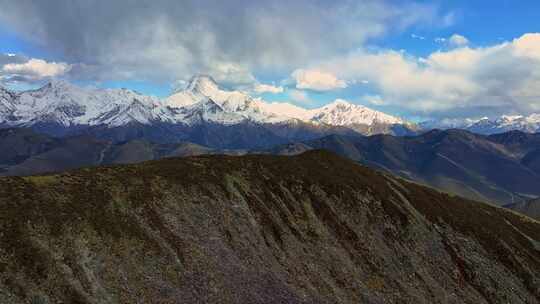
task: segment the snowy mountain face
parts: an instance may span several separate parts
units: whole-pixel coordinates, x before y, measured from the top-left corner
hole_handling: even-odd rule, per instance
[[[366,107],[349,103],[343,100],[337,100],[321,108],[310,111],[311,112],[311,116],[310,120],[314,122],[324,123],[329,125],[340,126],[363,125],[371,125],[376,123],[389,124],[404,124],[405,122],[400,119],[381,112],[375,111]]]
[[[486,117],[479,119],[458,119],[431,121],[420,124],[423,129],[445,129],[458,128],[481,134],[493,134],[516,130],[528,133],[533,133],[540,132],[540,114],[532,114],[527,116],[517,115],[503,115],[500,117],[492,119]]]
[[[370,125],[374,123],[391,124],[403,124],[404,120],[361,106],[352,104],[342,100],[338,100],[321,108],[309,110],[287,103],[269,103],[257,98],[253,98],[245,93],[237,91],[227,91],[220,89],[213,79],[207,76],[197,76],[190,81],[185,90],[176,92],[166,100],[166,104],[172,108],[197,107],[197,104],[211,100],[225,113],[229,114],[229,119],[220,119],[209,114],[207,118],[221,121],[237,121],[248,120],[263,123],[281,123],[293,120],[317,124],[325,124],[333,126],[349,126],[359,124]]]
[[[291,119],[292,117],[271,111],[267,104],[260,99],[256,99],[243,92],[222,90],[210,76],[197,76],[192,78],[184,90],[178,91],[166,99],[164,104],[172,109],[175,109],[177,114],[175,118],[179,122],[190,124],[196,123],[202,121],[208,121],[225,124],[235,124],[247,121],[252,121],[262,123],[270,123],[283,122]],[[193,117],[194,113],[199,114]]]
[[[540,132],[540,114],[532,114],[528,116],[515,115],[517,116],[510,116],[504,115],[494,120],[485,119],[481,120],[474,124],[468,128],[472,131],[476,130],[476,132],[481,133],[489,134],[494,133],[500,133],[512,130],[519,130],[524,132],[531,133]]]
[[[5,121],[9,120],[10,116],[14,109],[14,107],[12,103],[13,99],[14,98],[12,93],[5,89],[1,87],[0,88],[0,124],[4,123]]]
[[[96,126],[117,127],[135,123],[146,125],[158,123],[178,124],[192,126],[209,122],[224,125],[235,125],[248,122],[259,124],[286,124],[300,122],[311,124],[315,126],[324,125],[346,127],[361,125],[369,126],[375,124],[406,124],[403,120],[362,106],[350,104],[342,99],[320,108],[308,110],[288,103],[268,103],[259,98],[254,98],[243,92],[222,90],[210,76],[196,76],[191,79],[187,86],[162,100],[154,97],[142,95],[126,89],[105,89],[83,88],[61,81],[54,81],[37,90],[15,93],[0,88],[0,125],[5,126],[32,126],[38,124],[55,124],[63,127],[82,126]]]
[[[132,122],[148,123],[159,118],[159,102],[157,98],[141,95],[127,89],[87,89],[78,87],[62,81],[54,81],[39,89],[17,93],[9,93],[11,107],[8,113],[2,113],[0,120],[9,126],[29,126],[40,123],[52,123],[67,127],[79,125],[108,125],[115,126],[122,125]],[[12,116],[11,120],[6,119],[6,116]]]

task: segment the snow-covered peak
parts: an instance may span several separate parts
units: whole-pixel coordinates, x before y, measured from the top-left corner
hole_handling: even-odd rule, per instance
[[[165,103],[172,108],[179,108],[192,105],[200,102],[206,99],[211,99],[225,109],[229,111],[241,111],[246,109],[252,103],[253,99],[252,97],[243,92],[237,91],[231,91],[220,88],[212,77],[203,75],[199,75],[192,78],[186,87],[184,91],[177,91],[166,99]]]
[[[109,89],[83,88],[64,81],[53,81],[38,89],[19,93],[11,98],[13,109],[8,116],[17,118],[12,124],[23,125],[31,125],[37,123],[51,123],[65,126],[80,125],[116,125],[120,123],[126,124],[133,121],[144,123],[149,123],[155,116],[152,111],[159,105],[159,100],[153,97],[141,95],[132,91],[124,89]],[[139,110],[137,103],[144,104],[143,110]]]
[[[165,101],[166,105],[172,108],[180,108],[193,105],[198,103],[204,100],[212,97],[218,95],[222,91],[214,80],[214,79],[209,76],[202,75],[198,75],[192,77],[186,86],[182,89],[176,89],[171,96],[168,97]]]
[[[500,133],[515,130],[526,132],[540,132],[540,114],[536,113],[527,116],[523,115],[502,115],[498,117],[491,118],[485,117],[478,119],[465,118],[463,119],[442,119],[433,121],[425,122],[421,124],[424,129],[429,129],[438,128],[442,129],[457,128],[465,129],[476,133],[487,134]]]
[[[0,87],[0,102],[2,101],[7,102],[11,100],[13,96],[13,93],[7,89],[1,86]]]
[[[64,80],[60,79],[53,79],[45,85],[44,88],[53,88],[59,90],[67,90],[77,88],[76,86]]]
[[[290,103],[282,102],[274,102],[270,103],[259,100],[259,106],[264,112],[272,114],[283,118],[283,120],[292,119],[297,119],[305,121],[309,120],[312,116],[311,111],[301,107],[294,105]]]
[[[435,119],[424,121],[419,124],[421,128],[426,130],[435,129],[458,129],[460,128],[465,129],[473,125],[478,124],[484,124],[490,121],[488,117],[484,117],[480,118],[445,118]]]
[[[207,122],[229,125],[245,122],[262,123],[280,123],[292,121],[340,126],[370,125],[374,123],[399,124],[401,120],[392,116],[341,100],[337,100],[332,103],[318,109],[309,110],[289,103],[269,103],[259,98],[254,98],[244,92],[223,89],[209,76],[200,75],[192,78],[185,88],[162,100],[125,89],[104,89],[79,87],[64,81],[54,81],[39,89],[13,94],[0,90],[0,102],[4,94],[7,101],[0,112],[0,123],[5,122],[15,125],[32,125],[38,123],[52,123],[67,126],[94,126],[98,125],[119,126],[135,123],[150,124],[157,122],[192,125]]]
[[[220,89],[217,83],[211,76],[205,75],[199,75],[192,77],[185,89],[187,91],[189,91],[195,94],[200,94],[206,96],[211,96],[217,93]]]
[[[368,108],[364,106],[353,104],[341,99],[338,99],[333,102],[318,109],[311,110],[312,116],[311,120],[315,122],[323,123],[336,126],[343,126],[360,124],[365,125],[371,125],[375,123],[390,124],[402,124],[404,121],[396,117],[377,111]]]
[[[345,100],[341,99],[337,99],[330,103],[324,107],[331,108],[350,108],[354,106],[356,106],[355,105]],[[360,107],[362,106],[358,106],[356,107]]]
[[[501,122],[502,123],[510,123],[515,122],[521,120],[522,120],[525,118],[521,115],[502,115],[497,121]]]

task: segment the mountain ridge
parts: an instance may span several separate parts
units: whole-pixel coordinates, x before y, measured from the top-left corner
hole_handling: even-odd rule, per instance
[[[492,202],[503,205],[540,195],[540,191],[537,186],[540,182],[540,134],[529,134],[517,131],[489,136],[475,134],[465,130],[454,129],[452,130],[435,130],[416,136],[397,137],[389,135],[374,135],[369,137],[355,136],[332,135],[316,139],[287,144],[269,149],[268,153],[283,154],[293,154],[312,149],[326,149],[374,168],[390,172],[399,176],[472,199]]]
[[[383,170],[408,179],[469,198],[504,205],[530,198],[540,196],[537,186],[540,182],[540,134],[529,134],[517,131],[488,136],[476,134],[462,130],[434,130],[418,136],[399,137],[388,135],[361,136],[356,133],[325,135],[323,131],[314,138],[301,141],[294,141],[295,136],[289,129],[283,130],[274,129],[274,134],[263,128],[236,126],[206,125],[182,141],[169,142],[167,138],[154,142],[147,140],[154,135],[145,133],[154,131],[132,126],[127,131],[138,133],[142,136],[124,135],[116,141],[88,134],[56,138],[34,132],[30,129],[10,129],[0,130],[0,146],[7,147],[0,159],[0,175],[24,175],[69,169],[77,167],[102,165],[112,163],[126,163],[146,161],[166,157],[195,154],[241,154],[256,153],[292,155],[315,149],[325,149],[379,170]],[[246,148],[227,148],[232,146],[241,147],[241,143],[256,137],[263,143],[274,143],[268,147],[250,149]],[[86,140],[84,153],[78,152],[76,142],[82,139]],[[313,131],[301,129],[311,127],[298,125],[294,129],[306,134]],[[215,132],[226,135],[227,142],[223,142],[223,137],[207,136]],[[72,156],[81,153],[81,160],[77,162]],[[288,135],[292,136],[286,143],[281,140]],[[258,129],[257,134],[244,132]],[[197,137],[199,141],[193,142],[188,139]],[[105,129],[95,133],[104,135]],[[71,161],[62,161],[62,155]]]
[[[377,172],[325,151],[317,150],[294,156],[199,156],[180,159],[174,158],[129,165],[86,168],[53,175],[0,178],[0,228],[0,302],[19,303],[95,303],[125,302],[286,303],[484,303],[502,302],[533,303],[540,299],[539,278],[540,223],[500,208],[451,196]]]
[[[467,118],[463,119],[455,119],[435,121],[428,121],[419,124],[419,127],[425,130],[434,129],[447,129],[458,128],[467,130],[472,132],[486,135],[502,133],[516,130],[528,133],[536,133],[540,132],[540,113],[533,113],[528,115],[502,115],[498,117],[492,118],[485,117],[480,119],[471,119]]]

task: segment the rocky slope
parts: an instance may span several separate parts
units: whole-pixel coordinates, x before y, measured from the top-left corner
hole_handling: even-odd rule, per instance
[[[294,157],[260,156],[204,156],[80,170],[54,175],[0,178],[0,303],[382,303],[539,303],[540,297],[540,224],[510,211],[444,194],[379,173],[327,152],[313,151]]]

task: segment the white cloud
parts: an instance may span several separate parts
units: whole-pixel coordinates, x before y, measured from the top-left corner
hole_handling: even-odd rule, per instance
[[[309,97],[305,91],[297,90],[289,90],[289,95],[292,100],[298,102],[296,103],[304,104],[308,104],[312,103]]]
[[[386,105],[402,108],[412,115],[455,116],[482,116],[488,114],[493,115],[512,112],[526,114],[540,110],[540,34],[527,34],[512,41],[481,48],[473,48],[465,46],[444,51],[437,51],[425,58],[418,58],[406,53],[389,50],[369,51],[361,50],[323,62],[312,67],[319,71],[333,75],[350,83],[368,80],[374,93],[380,97],[369,101],[376,104],[382,102]]]
[[[339,79],[331,73],[315,69],[303,70],[305,69],[297,69],[292,74],[293,79],[296,81],[296,88],[301,89],[309,89],[319,91],[326,91],[345,88],[347,87],[347,83],[344,81]]]
[[[436,4],[426,4],[422,1],[409,1],[402,3],[390,0],[333,1],[253,1],[237,0],[223,1],[201,0],[158,0],[144,2],[127,0],[99,1],[23,1],[0,0],[0,23],[4,24],[19,37],[35,43],[46,50],[64,56],[62,60],[82,64],[70,74],[81,73],[72,77],[102,80],[124,80],[129,79],[158,82],[169,82],[199,73],[213,74],[215,78],[221,78],[212,71],[216,64],[241,66],[256,74],[267,72],[273,74],[284,73],[345,51],[358,48],[368,39],[381,36],[391,32],[400,32],[415,25],[444,26],[440,10]],[[224,78],[244,82],[250,80],[226,73]],[[89,15],[81,12],[94,12]]]
[[[461,47],[465,46],[469,44],[469,40],[464,36],[457,34],[453,34],[448,40],[448,41],[451,46],[457,47]]]
[[[281,93],[284,91],[283,87],[266,84],[262,84],[258,83],[260,84],[256,84],[254,88],[255,93],[260,94],[265,93],[269,93],[276,94]]]
[[[34,58],[22,63],[10,63],[3,65],[1,71],[5,78],[13,78],[26,79],[30,81],[40,80],[46,78],[62,76],[71,69],[71,65],[61,62],[48,62],[44,60]]]
[[[420,40],[424,40],[427,39],[423,36],[418,35],[413,33],[412,35],[411,33],[411,38]]]
[[[540,33],[528,33],[513,41],[513,46],[514,46],[513,50],[515,55],[521,57],[527,57],[533,59],[540,60]]]
[[[253,84],[256,80],[255,78],[247,68],[241,65],[229,62],[217,62],[212,65],[210,69],[208,74],[212,76],[218,83],[237,86]]]

